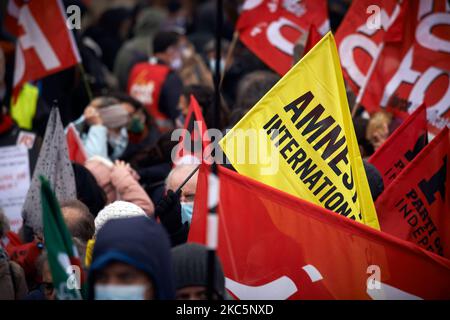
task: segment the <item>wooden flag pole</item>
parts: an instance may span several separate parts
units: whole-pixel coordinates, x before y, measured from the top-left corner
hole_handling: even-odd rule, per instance
[[[225,72],[229,66],[230,64],[231,58],[233,54],[239,38],[239,33],[240,32],[236,31],[233,33],[233,37],[229,47],[227,51],[224,69],[224,71],[221,76],[220,85],[221,88],[225,74]]]
[[[87,74],[82,63],[79,63],[78,66],[86,92],[88,96],[89,102],[93,100],[93,96],[92,91],[87,78]]]

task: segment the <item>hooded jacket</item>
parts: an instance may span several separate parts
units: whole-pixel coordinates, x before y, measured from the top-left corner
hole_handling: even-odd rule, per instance
[[[146,273],[152,281],[155,288],[155,299],[160,300],[169,300],[175,298],[175,294],[174,279],[171,258],[170,243],[168,236],[163,227],[154,220],[146,217],[132,217],[134,218],[116,219],[109,221],[102,227],[97,236],[93,254],[93,258],[88,280],[90,299],[94,298],[93,296],[96,273],[114,261],[122,262],[130,265]]]
[[[145,191],[138,182],[127,169],[115,167],[110,161],[97,157],[93,157],[86,162],[85,166],[94,176],[99,186],[103,189],[106,194],[107,199],[107,203],[111,203],[117,200],[121,200],[133,203],[141,208],[149,215],[153,214],[154,210],[154,205]]]
[[[114,73],[118,80],[120,88],[126,89],[128,79],[128,75],[132,67],[135,63],[147,60],[149,56],[153,53],[152,42],[153,37],[159,30],[167,15],[166,11],[156,8],[148,8],[143,10],[138,19],[134,28],[134,37],[123,44],[116,57],[114,68]]]

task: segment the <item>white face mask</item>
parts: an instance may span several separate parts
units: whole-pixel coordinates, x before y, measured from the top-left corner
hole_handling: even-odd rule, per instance
[[[181,58],[180,57],[176,57],[178,58],[174,58],[171,62],[170,65],[172,69],[177,70],[181,69],[183,63]]]
[[[95,285],[95,300],[144,300],[144,297],[146,289],[145,285]]]

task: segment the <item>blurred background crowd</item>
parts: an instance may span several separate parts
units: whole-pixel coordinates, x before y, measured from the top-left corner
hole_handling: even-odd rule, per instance
[[[192,94],[198,101],[207,127],[223,131],[233,126],[280,78],[233,36],[235,24],[243,1],[235,0],[224,1],[222,38],[221,43],[220,122],[215,122],[214,87],[216,16],[216,1],[200,0],[63,0],[65,6],[75,5],[81,8],[81,29],[72,29],[83,67],[75,66],[48,76],[32,84],[39,89],[35,108],[27,126],[19,128],[17,121],[10,113],[15,52],[14,39],[3,27],[0,36],[0,94],[2,105],[0,120],[0,146],[14,145],[20,130],[27,130],[36,134],[36,140],[29,152],[31,170],[35,166],[52,106],[57,104],[64,128],[72,123],[79,131],[89,160],[83,165],[73,163],[78,200],[61,203],[64,218],[84,261],[91,264],[96,276],[89,280],[96,284],[110,283],[115,276],[118,283],[126,283],[128,278],[146,287],[127,292],[129,297],[173,298],[175,286],[179,298],[205,298],[206,269],[204,255],[206,249],[195,245],[185,245],[172,249],[176,278],[170,279],[164,264],[154,261],[166,261],[169,248],[186,242],[196,184],[195,175],[178,193],[174,192],[195,168],[193,164],[173,167],[171,152],[176,143],[170,139],[172,130],[183,127]],[[11,283],[0,284],[0,298],[55,299],[49,267],[42,249],[42,235],[22,228],[17,237],[12,235],[3,216],[0,222],[0,238],[6,239],[3,244],[10,257],[22,267],[25,277],[20,278],[20,272],[10,269]],[[358,114],[354,121],[362,156],[369,157],[398,125],[389,113],[379,112],[369,119]],[[140,266],[130,271],[120,264],[106,269],[107,254],[115,245],[135,258],[129,265]],[[129,226],[108,224],[102,232],[98,233],[107,220],[128,216],[157,215],[170,236],[167,241],[161,241],[162,228],[155,223],[137,218],[128,220]],[[336,31],[350,4],[350,0],[329,0],[328,4],[331,30]],[[380,193],[379,176],[372,167],[368,172],[374,197]],[[223,272],[217,270],[217,298],[225,298]],[[99,285],[97,295],[106,298],[112,293]],[[145,84],[146,77],[152,78],[155,84],[152,88]],[[18,243],[33,244],[27,247],[13,246],[14,238]],[[350,108],[354,102],[354,96],[349,90],[348,95]],[[96,237],[96,246],[93,252],[89,241]],[[147,251],[145,246],[159,247]],[[3,1],[3,14],[7,3]],[[180,290],[188,286],[193,290]],[[120,239],[130,239],[124,244]]]

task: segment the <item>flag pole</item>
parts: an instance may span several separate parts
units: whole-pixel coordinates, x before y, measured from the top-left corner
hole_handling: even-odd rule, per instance
[[[181,184],[176,190],[175,193],[177,193],[181,192],[182,187],[184,187],[184,186],[192,177],[198,170],[199,170],[200,166],[199,164],[188,176]]]
[[[206,236],[206,244],[208,249],[207,254],[207,300],[213,300],[214,296],[216,264],[215,253],[217,248],[218,242],[219,217],[217,213],[219,200],[219,189],[220,187],[217,179],[218,175],[218,170],[216,162],[213,162],[211,166],[211,171],[208,176],[208,185],[207,204],[208,210]]]
[[[82,63],[79,63],[78,66],[82,79],[86,92],[88,96],[89,102],[93,100],[93,96],[92,91],[87,78],[87,74]]]
[[[371,64],[366,77],[362,86],[358,93],[356,100],[351,113],[352,118],[354,118],[361,105],[360,103],[365,92],[368,82],[372,75],[376,65],[377,64],[382,51],[384,47],[384,41],[380,46]]]
[[[361,107],[361,104],[360,104],[366,89],[369,81],[372,75],[376,65],[377,64],[385,45],[385,40],[383,40],[383,41],[380,45],[374,58],[371,64],[366,77],[362,86],[359,92],[354,105],[352,109],[351,115],[353,119],[356,114],[357,110]],[[393,24],[398,15],[392,15],[390,19],[390,26]],[[390,31],[388,29],[386,32]],[[399,4],[396,5],[399,6]]]
[[[223,0],[216,0],[216,21],[215,54],[216,62],[215,60],[214,81],[215,97],[214,104],[215,108],[214,127],[217,129],[220,125],[220,113],[221,105],[220,92],[221,72],[220,68],[221,56],[221,37],[223,22]]]
[[[216,263],[215,258],[215,251],[217,247],[218,225],[218,216],[216,212],[217,204],[211,205],[211,199],[218,198],[218,194],[212,194],[212,192],[218,192],[212,188],[211,181],[208,182],[208,205],[209,211],[207,221],[207,245],[208,249],[207,256],[207,299],[212,301],[214,296]],[[219,129],[220,123],[220,119],[221,99],[220,94],[221,72],[220,68],[221,54],[221,36],[223,24],[223,0],[216,0],[216,48],[215,75],[214,79],[215,97],[215,110],[214,127]],[[217,175],[217,165],[214,158],[212,166],[209,180],[212,180],[212,176]]]
[[[220,85],[219,87],[221,88],[225,74],[225,72],[229,66],[232,55],[237,44],[237,42],[239,38],[239,33],[240,32],[236,31],[233,33],[233,37],[229,47],[227,51],[224,69],[224,71],[221,75]]]
[[[359,92],[354,105],[352,109],[352,112],[351,115],[353,119],[356,114],[357,110],[359,109],[361,105],[360,103],[364,94],[369,81],[372,75],[372,74],[384,48],[386,39],[384,39],[382,43],[380,45],[370,67],[368,71],[367,77],[364,80],[363,86],[361,88]],[[389,32],[389,29],[398,17],[400,14],[394,14],[390,17],[389,28],[385,31],[385,37],[387,32]],[[396,10],[399,6],[401,11],[401,6],[404,2],[400,3],[402,4],[397,3],[396,8]],[[395,9],[394,12],[395,13]]]

